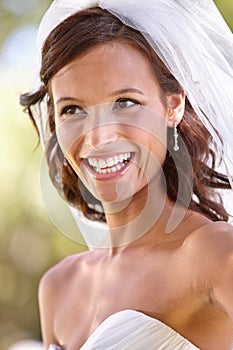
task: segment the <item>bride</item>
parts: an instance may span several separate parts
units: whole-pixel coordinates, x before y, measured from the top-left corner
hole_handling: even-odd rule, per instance
[[[231,133],[233,122],[232,94],[233,80],[232,35],[211,0],[196,2],[189,0],[150,0],[146,2],[135,0],[69,1],[55,0],[42,20],[38,35],[39,75],[35,91],[21,96],[21,104],[26,107],[39,133],[47,158],[53,183],[68,203],[93,222],[107,222],[108,236],[89,251],[68,257],[49,270],[42,278],[39,289],[39,299],[42,331],[45,348],[71,350],[104,349],[180,349],[229,350],[233,348],[233,228],[228,222],[229,216],[223,204],[218,190],[229,189],[232,182],[229,169],[233,147]],[[216,171],[216,163],[221,155],[225,162],[226,175]]]

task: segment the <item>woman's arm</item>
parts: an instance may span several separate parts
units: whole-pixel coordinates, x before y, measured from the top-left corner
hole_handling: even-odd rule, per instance
[[[193,282],[195,286],[199,286],[201,290],[206,290],[212,302],[233,320],[233,226],[224,222],[212,222],[196,232],[187,239],[186,244],[187,251],[189,258],[189,265],[192,269]]]
[[[39,305],[40,317],[42,336],[44,344],[47,350],[50,344],[58,344],[54,334],[54,320],[57,302],[56,293],[56,284],[54,280],[53,269],[51,269],[42,277],[39,286],[38,295]]]
[[[223,246],[221,253],[218,258],[218,263],[219,267],[218,271],[218,275],[216,275],[213,287],[213,295],[216,300],[222,307],[232,320],[233,322],[233,228],[231,225],[224,233],[225,244]]]

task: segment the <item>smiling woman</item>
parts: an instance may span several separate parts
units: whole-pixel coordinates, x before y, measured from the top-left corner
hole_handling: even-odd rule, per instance
[[[222,152],[229,162],[233,157],[224,141],[229,134],[228,129],[232,122],[232,67],[232,53],[225,49],[232,46],[232,36],[211,0],[204,0],[202,8],[190,1],[148,1],[145,6],[139,1],[104,0],[96,2],[80,1],[80,9],[75,2],[54,1],[43,19],[39,31],[40,84],[35,91],[21,96],[21,103],[26,107],[38,131],[46,153],[52,181],[65,200],[93,221],[106,221],[108,228],[108,244],[102,241],[100,245],[87,252],[69,257],[48,271],[41,280],[39,292],[42,332],[46,347],[70,350],[85,349],[206,349],[231,349],[233,345],[233,314],[231,293],[233,269],[232,262],[233,250],[232,227],[226,222],[229,217],[217,190],[230,188],[231,176],[216,171],[216,159]],[[218,123],[224,119],[227,129]]]

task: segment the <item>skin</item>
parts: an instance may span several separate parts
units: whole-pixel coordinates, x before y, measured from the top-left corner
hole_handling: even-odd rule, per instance
[[[199,348],[206,350],[230,350],[233,346],[233,233],[231,225],[224,223],[214,223],[201,215],[187,210],[183,219],[170,235],[166,233],[166,226],[174,206],[166,197],[161,213],[156,205],[158,198],[164,194],[161,178],[160,166],[164,160],[167,151],[158,138],[148,132],[151,126],[145,121],[145,129],[122,125],[107,126],[100,123],[98,127],[83,134],[66,149],[67,159],[91,191],[102,200],[111,234],[112,244],[108,249],[96,249],[66,258],[47,272],[40,281],[39,300],[43,338],[46,348],[51,343],[63,345],[66,350],[78,350],[98,326],[109,316],[121,310],[128,309],[137,310],[161,321],[171,327]],[[164,98],[147,58],[139,51],[128,44],[118,42],[99,45],[89,50],[61,69],[52,79],[50,87],[54,102],[56,127],[61,128],[74,110],[69,110],[69,114],[61,114],[65,107],[74,105],[84,109],[101,104],[114,103],[120,98],[136,99],[145,107],[162,116],[167,127],[171,127],[182,119],[184,107],[184,94],[174,95]],[[91,155],[103,157],[103,150],[107,150],[106,154],[118,153],[115,145],[119,146],[119,154],[127,144],[128,150],[136,152],[137,161],[120,177],[131,183],[132,192],[116,197],[116,185],[119,178],[97,181],[83,165],[83,159]],[[115,245],[114,228],[124,225],[123,235],[134,229],[130,222],[139,215],[146,201],[150,190],[154,191],[153,203],[158,217],[150,229],[137,239],[132,239],[123,245]],[[139,89],[142,93],[131,92],[119,93],[113,92],[126,89]],[[143,157],[147,157],[142,171],[139,166]],[[158,165],[152,168],[147,164],[151,162]],[[64,96],[70,99],[60,101]],[[148,152],[142,153],[145,148]]]

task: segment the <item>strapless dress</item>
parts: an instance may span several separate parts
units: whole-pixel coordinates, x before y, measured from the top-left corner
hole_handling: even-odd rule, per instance
[[[201,350],[190,342],[170,327],[158,320],[144,314],[138,311],[133,310],[123,310],[115,313],[104,320],[81,347],[79,350],[140,350]],[[65,348],[57,345],[50,345],[49,350],[66,350]]]

